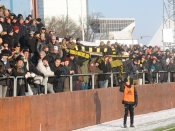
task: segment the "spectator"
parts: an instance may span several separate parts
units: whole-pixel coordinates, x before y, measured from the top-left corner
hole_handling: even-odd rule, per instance
[[[23,51],[24,57],[24,65],[30,74],[31,73],[32,73],[34,78],[33,77],[30,83],[31,84],[33,84],[36,89],[37,87],[38,93],[38,94],[43,93],[40,89],[42,88],[42,85],[43,77],[45,77],[43,73],[39,72],[33,64],[29,59],[29,50],[25,50]]]
[[[14,49],[14,37],[13,33],[14,35],[13,30],[12,28],[8,28],[7,31],[7,35],[5,35],[3,36],[3,40],[7,42],[8,43],[8,47],[11,51],[13,47]]]
[[[34,31],[34,32],[38,31],[37,23],[35,19],[34,19],[32,20],[31,21],[31,25],[30,23],[28,27],[29,31]]]
[[[70,60],[70,63],[69,64],[71,68],[72,71],[74,71],[74,74],[78,74],[78,67],[77,63],[75,59],[75,56],[70,54],[70,58],[69,56]],[[73,81],[72,86],[73,84],[73,90],[77,90],[78,77],[77,76],[73,76]]]
[[[42,27],[45,27],[43,23],[40,21],[42,21],[41,18],[37,18],[36,20],[38,31],[41,32]]]
[[[54,76],[54,72],[51,71],[49,64],[49,57],[47,56],[46,55],[44,51],[41,51],[40,54],[40,58],[39,62],[37,66],[38,71],[39,71],[44,74],[45,77],[43,81],[43,86],[46,82],[47,84],[47,91],[49,91],[49,93],[55,93],[53,89],[53,84],[49,83],[48,80],[49,75],[50,76]]]
[[[27,34],[27,29],[25,25],[24,24],[24,19],[21,17],[20,17],[17,23],[17,25],[19,28],[19,41],[22,48],[24,48],[25,44],[25,42],[24,38]]]
[[[103,70],[103,73],[107,73],[111,72],[111,66],[108,60],[108,56],[106,56],[105,55],[104,60],[102,60],[101,64],[100,62],[98,66],[100,70]],[[102,88],[107,88],[108,87],[108,83],[109,75],[105,74],[100,74],[102,75],[98,75],[98,79],[99,87]]]
[[[7,88],[9,87],[9,83],[10,79],[8,78],[11,74],[12,72],[12,68],[10,68],[10,64],[8,59],[9,53],[9,51],[7,50],[3,50],[1,53],[0,68],[0,77],[1,75],[0,82],[0,97],[4,97],[6,96]]]
[[[14,35],[14,45],[16,48],[17,45],[15,44],[19,43],[19,27],[17,26],[13,26],[13,30],[14,34],[13,37]]]
[[[59,49],[59,45],[60,44],[56,43],[56,37],[54,36],[53,35],[51,41],[48,46],[49,47],[49,51],[52,52],[54,51],[54,47],[57,46]]]
[[[44,46],[46,46],[46,43],[45,34],[41,34],[40,39],[37,44],[37,51],[38,53],[42,51]]]
[[[70,91],[70,86],[69,77],[66,77],[64,84],[64,92]],[[70,71],[71,70],[71,66],[70,68],[69,63],[70,59],[67,57],[64,58],[65,64],[65,68],[68,68],[66,69]]]
[[[56,93],[59,92],[63,92],[64,88],[64,82],[66,78],[67,77],[60,77],[58,76],[63,75],[67,75],[72,74],[75,72],[71,70],[70,72],[67,68],[63,67],[65,66],[59,65],[61,64],[61,60],[57,58],[54,62],[50,64],[51,69],[57,77],[59,77],[59,78],[60,79],[53,78],[49,78],[49,82],[53,81],[52,82],[53,84],[53,88]]]
[[[17,96],[25,96],[25,92],[28,92],[28,87],[27,83],[28,84],[26,79],[30,76],[30,74],[26,68],[26,66],[24,66],[23,58],[21,55],[17,57],[16,60],[16,65],[14,69],[13,70],[13,74],[15,77],[20,76],[24,76],[24,78],[21,78],[17,80]]]

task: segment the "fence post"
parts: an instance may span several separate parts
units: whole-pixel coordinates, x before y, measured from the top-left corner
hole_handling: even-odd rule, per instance
[[[46,79],[47,79],[47,81],[45,80],[45,84],[44,82],[45,88],[45,94],[47,94],[47,85],[48,77],[44,77],[46,78],[43,78],[43,80]]]
[[[94,89],[94,84],[95,74],[92,74],[92,89]]]
[[[145,84],[145,72],[143,72],[143,84]]]
[[[70,91],[73,91],[72,84],[73,84],[72,81],[73,83],[72,78],[73,76],[72,75],[68,76],[70,77]]]
[[[158,84],[159,82],[159,78],[158,80],[159,76],[157,71],[156,76],[156,80]]]
[[[168,82],[170,82],[170,72],[168,72]]]
[[[111,72],[111,87],[113,87],[113,72]]]
[[[17,91],[17,79],[14,77],[13,76],[14,81],[13,94],[14,97],[18,94],[16,93]]]

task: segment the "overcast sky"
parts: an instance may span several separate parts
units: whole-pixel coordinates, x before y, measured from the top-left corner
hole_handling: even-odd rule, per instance
[[[149,37],[145,37],[142,39],[139,38],[142,36],[149,36],[153,37],[156,32],[159,28],[163,22],[163,1],[161,0],[88,0],[89,2],[89,13],[96,12],[102,12],[105,17],[108,18],[135,18],[136,20],[136,26],[133,34],[134,38],[139,39],[141,43],[146,44],[149,42],[151,38]]]

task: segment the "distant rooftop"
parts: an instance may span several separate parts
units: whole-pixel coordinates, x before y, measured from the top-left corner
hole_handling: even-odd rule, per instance
[[[98,18],[96,19],[103,20],[135,20],[135,18]]]

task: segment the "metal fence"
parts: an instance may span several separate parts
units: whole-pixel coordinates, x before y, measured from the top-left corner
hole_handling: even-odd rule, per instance
[[[92,80],[92,84],[91,85],[92,89],[95,89],[94,82],[95,84],[94,80],[95,82],[95,75],[102,75],[98,73],[90,73],[88,74],[81,74],[65,75],[61,75],[61,77],[69,77],[70,87],[70,91],[73,91],[73,77],[76,76],[91,76]],[[21,78],[24,78],[24,76],[20,76],[14,77],[15,76],[11,76],[8,78],[13,79],[13,83],[14,81],[13,86],[14,84],[13,91],[13,96],[16,96],[17,94],[17,80]],[[168,78],[167,82],[170,82],[171,73],[175,73],[174,72],[160,71],[158,72],[156,72],[156,81],[158,84],[159,80],[159,73],[168,73]],[[119,72],[111,72],[107,73],[101,73],[105,75],[110,75],[111,85],[112,88],[114,84],[114,74],[119,74]],[[142,84],[145,84],[145,74],[149,72],[140,72],[137,74],[142,74]],[[45,92],[43,93],[47,94],[47,80],[44,84],[45,90]],[[55,77],[57,76],[53,76],[51,77]],[[125,72],[122,73],[125,74]],[[28,77],[31,78],[33,77]]]

